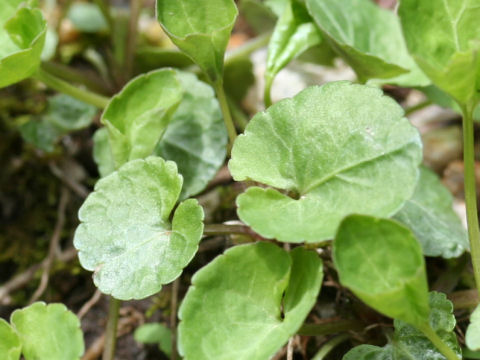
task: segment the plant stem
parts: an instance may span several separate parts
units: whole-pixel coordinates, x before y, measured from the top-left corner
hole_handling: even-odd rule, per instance
[[[418,328],[424,333],[424,334],[446,358],[448,360],[458,360],[459,358],[453,350],[440,338],[428,323],[426,323]]]
[[[213,83],[213,86],[217,95],[218,100],[222,111],[223,117],[229,138],[229,147],[228,152],[230,153],[232,147],[237,135],[235,127],[233,122],[225,92],[223,86],[223,80],[219,79]]]
[[[473,112],[474,106],[467,106],[463,108],[463,135],[464,157],[464,181],[465,197],[468,231],[473,269],[477,289],[480,295],[480,236],[478,220],[476,187],[475,170],[474,143],[474,135]]]
[[[244,225],[237,225],[215,224],[209,224],[204,226],[204,235],[220,235],[239,234],[243,234],[252,235],[252,232],[248,226]]]
[[[143,2],[143,0],[130,0],[130,8],[129,31],[127,37],[127,42],[125,58],[125,65],[126,77],[127,79],[131,77],[133,69],[133,65],[136,45],[137,45],[138,23],[140,13]]]
[[[180,278],[178,278],[172,283],[171,305],[170,324],[170,328],[172,332],[172,337],[171,360],[177,360],[177,313],[178,295],[180,280]]]
[[[433,101],[429,100],[424,100],[426,101],[420,102],[420,103],[405,109],[405,116],[406,116],[414,112],[418,111],[427,107],[431,105]]]
[[[267,45],[270,39],[272,33],[268,32],[257,37],[251,40],[246,42],[242,45],[235,49],[226,53],[225,60],[225,64],[235,61],[243,57],[248,56],[255,51]]]
[[[33,77],[44,83],[48,86],[57,91],[64,93],[84,102],[91,104],[97,107],[102,109],[106,107],[109,101],[107,97],[93,93],[89,91],[78,88],[61,79],[39,67],[37,71]]]
[[[273,84],[274,77],[270,75],[267,73],[265,76],[264,96],[264,105],[266,109],[272,105],[271,94],[271,88]]]
[[[107,22],[109,28],[110,34],[113,30],[113,19],[110,12],[109,3],[104,0],[94,0],[94,1],[102,13],[102,14]]]
[[[112,360],[114,359],[116,343],[117,326],[121,301],[114,298],[110,296],[108,319],[105,337],[105,344],[103,353],[102,360]]]
[[[341,335],[334,337],[325,343],[321,348],[316,354],[312,360],[324,360],[327,355],[337,346],[341,343],[345,341],[350,338],[349,334],[341,334]]]

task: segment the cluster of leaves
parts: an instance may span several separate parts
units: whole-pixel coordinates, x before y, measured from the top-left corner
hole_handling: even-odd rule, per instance
[[[323,46],[342,58],[353,68],[362,84],[337,82],[311,87],[256,114],[237,139],[224,90],[224,54],[238,13],[234,0],[156,0],[157,19],[174,44],[202,70],[209,84],[200,81],[195,75],[176,69],[162,69],[139,75],[108,101],[101,117],[102,126],[94,136],[94,157],[102,177],[81,207],[74,241],[82,267],[94,273],[94,283],[102,292],[120,300],[143,299],[160,291],[162,286],[176,280],[195,255],[204,230],[202,207],[192,197],[203,191],[225,161],[228,149],[232,151],[228,166],[234,180],[256,182],[236,198],[238,218],[263,238],[294,244],[308,243],[309,247],[332,239],[332,257],[340,282],[370,307],[395,320],[394,338],[383,348],[364,344],[351,350],[343,359],[457,359],[462,352],[453,331],[455,323],[451,304],[442,293],[429,293],[424,256],[457,257],[469,248],[467,234],[452,209],[452,197],[433,172],[421,166],[423,146],[418,132],[404,116],[403,109],[376,85],[389,84],[420,88],[434,85],[457,103],[470,127],[474,109],[480,100],[478,87],[480,30],[474,23],[480,9],[480,0],[401,0],[398,16],[365,0],[295,0],[267,2],[279,17],[270,40],[266,76],[266,104],[276,74],[293,59],[312,48]],[[178,349],[185,359],[267,359],[274,355],[301,327],[317,299],[323,280],[323,263],[317,253],[300,245],[289,251],[267,241],[232,247],[196,273],[179,310]],[[1,8],[0,22],[6,31],[0,33],[0,86],[6,86],[36,74],[40,80],[50,82],[38,68],[47,26],[39,10],[14,0],[8,0]],[[0,351],[11,359],[18,359],[22,350],[25,358],[48,358],[40,351],[53,351],[50,342],[38,343],[38,336],[55,316],[69,316],[68,322],[57,321],[52,334],[77,340],[59,341],[69,346],[68,359],[78,358],[83,350],[78,324],[63,307],[37,304],[13,314],[12,325],[0,323],[8,342]],[[89,125],[94,112],[91,107],[60,96],[51,100],[46,114],[38,124],[25,124],[24,137],[35,142],[35,133],[48,127],[53,133],[48,149],[61,133]],[[467,345],[473,350],[480,348],[478,310],[467,333]],[[157,327],[138,334],[139,339],[162,339],[162,350],[171,342],[165,329]],[[22,324],[37,324],[32,336]],[[74,119],[67,126],[56,116],[60,110],[62,119]]]

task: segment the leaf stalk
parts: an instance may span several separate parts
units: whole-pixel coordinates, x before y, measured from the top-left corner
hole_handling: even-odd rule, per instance
[[[230,153],[232,147],[237,135],[228,103],[228,101],[224,90],[223,83],[223,79],[217,79],[213,84],[221,109],[224,121],[227,131],[229,138],[229,142],[228,153]]]
[[[435,346],[446,358],[448,360],[458,360],[459,358],[453,350],[441,339],[428,323],[426,323],[418,327],[418,328]]]
[[[121,301],[111,297],[109,304],[108,319],[105,337],[105,345],[102,357],[102,360],[114,360],[115,351],[116,345],[117,326],[118,322],[119,312]]]

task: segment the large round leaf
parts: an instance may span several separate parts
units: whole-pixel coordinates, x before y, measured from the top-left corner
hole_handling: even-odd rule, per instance
[[[173,281],[190,261],[196,252],[203,230],[203,212],[196,200],[188,200],[180,204],[176,210],[170,225],[169,218],[179,196],[182,185],[182,178],[178,173],[175,163],[167,162],[157,157],[150,157],[144,160],[138,159],[125,164],[119,170],[100,180],[79,211],[80,224],[75,234],[74,245],[79,251],[79,259],[85,269],[95,271],[94,281],[101,291],[122,300],[144,298],[159,291],[162,285]]]
[[[316,301],[323,277],[322,263],[317,254],[298,247],[290,253],[272,244],[266,242],[235,247],[227,251],[198,272],[192,279],[192,284],[179,311],[180,322],[179,329],[179,349],[186,360],[228,359],[247,360],[262,360],[270,358],[298,330]]]
[[[388,316],[415,325],[423,325],[428,319],[429,314],[428,295],[428,287],[424,259],[420,245],[409,229],[394,221],[390,220],[358,215],[351,215],[342,222],[333,243],[333,260],[338,273],[341,284],[349,288],[362,300],[371,307]]]
[[[308,88],[293,98],[281,101],[253,118],[242,135],[235,142],[229,167],[234,179],[238,181],[250,179],[295,194],[295,198],[272,188],[251,187],[237,198],[239,218],[263,236],[289,242],[314,242],[332,238],[341,220],[350,213],[360,213],[386,217],[394,214],[413,193],[418,178],[418,166],[422,157],[422,149],[419,134],[403,115],[403,111],[399,105],[375,88],[343,82],[336,82],[320,87]]]
[[[17,360],[20,358],[21,350],[21,345],[19,337],[12,327],[4,320],[0,318],[0,358],[6,360]]]
[[[80,359],[84,351],[84,342],[79,319],[62,304],[51,304],[47,306],[45,303],[37,302],[23,309],[14,311],[11,317],[11,323],[15,328],[21,340],[23,357],[27,360],[49,359],[47,360],[71,360]]]
[[[25,0],[3,0],[0,5],[0,88],[13,84],[26,78],[34,74],[40,63],[40,59],[45,40],[47,26],[40,10],[22,6],[18,7]]]

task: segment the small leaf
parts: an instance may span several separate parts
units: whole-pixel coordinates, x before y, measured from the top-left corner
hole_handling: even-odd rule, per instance
[[[428,296],[428,286],[423,255],[419,244],[409,229],[394,221],[359,215],[350,215],[342,222],[333,243],[333,260],[339,275],[340,282],[368,305],[383,314],[395,319],[399,319],[411,324],[418,325],[424,324],[429,315]]]
[[[429,84],[429,80],[422,72],[409,54],[401,32],[400,22],[397,16],[391,12],[379,7],[369,0],[306,0],[307,6],[311,15],[323,33],[330,41],[334,48],[354,70],[362,83],[370,79],[390,79],[383,82],[405,86],[425,86]]]
[[[14,311],[11,317],[11,322],[19,335],[22,346],[22,353],[26,360],[48,359],[51,360],[69,360],[80,359],[84,351],[84,344],[82,332],[80,328],[80,320],[62,304],[51,304],[47,306],[45,303],[37,302],[23,309]]]
[[[382,348],[370,345],[360,345],[349,351],[343,358],[343,360],[402,360],[406,359],[425,360],[445,360],[445,358],[436,348],[425,335],[414,327],[399,320],[394,320],[395,330],[393,341]],[[445,294],[434,292],[429,293],[429,305],[431,309],[429,316],[429,323],[432,328],[443,341],[459,356],[461,356],[461,350],[453,330],[456,322],[453,313],[453,306],[451,302],[447,300]]]
[[[0,48],[0,88],[13,84],[29,77],[34,74],[40,63],[40,59],[45,40],[47,26],[40,10],[22,6],[16,9],[24,0],[8,0],[1,2],[0,7]]]
[[[288,242],[316,242],[333,238],[340,221],[348,214],[360,213],[378,216],[391,216],[399,210],[405,201],[411,197],[417,182],[418,168],[422,155],[420,138],[416,129],[410,125],[399,105],[375,88],[343,82],[337,82],[318,87],[308,88],[293,98],[281,101],[256,116],[249,122],[244,134],[238,137],[233,147],[229,168],[236,181],[252,180],[299,195],[295,199],[271,188],[251,187],[237,198],[239,218],[262,236]]]
[[[196,253],[203,230],[203,211],[196,200],[187,200],[177,207],[170,225],[169,218],[180,194],[183,179],[178,173],[175,163],[167,162],[157,157],[150,157],[144,160],[139,159],[129,162],[113,173],[97,182],[94,192],[90,194],[80,209],[79,216],[81,223],[75,232],[74,245],[79,251],[79,258],[82,265],[87,270],[94,271],[94,282],[101,291],[121,300],[145,298],[159,291],[162,285],[170,282],[177,278]]]
[[[70,7],[67,14],[67,18],[71,21],[74,27],[79,31],[87,33],[93,33],[104,32],[108,31],[108,25],[99,7],[95,4],[86,3],[78,2],[74,2]]]
[[[468,237],[460,219],[453,209],[453,198],[451,194],[442,184],[436,175],[425,167],[421,167],[420,172],[420,178],[413,196],[406,202],[404,207],[393,217],[408,226],[412,230],[422,246],[424,255],[429,256],[441,256],[445,258],[459,257],[464,251],[469,249]]]
[[[462,104],[466,104],[471,101],[478,102],[479,96],[480,58],[478,53],[480,49],[480,28],[476,25],[480,14],[480,0],[403,0],[400,2],[399,13],[405,38],[410,52],[424,72],[429,76],[433,83],[453,97]]]
[[[216,82],[222,79],[224,54],[238,13],[234,0],[157,0],[157,19],[174,44],[194,60],[207,75],[212,82]]]
[[[102,178],[114,172],[115,170],[115,164],[109,142],[109,137],[107,128],[103,127],[96,131],[93,137],[94,146],[93,147],[93,157],[96,164],[97,164],[99,173]]]
[[[146,323],[136,329],[134,335],[135,341],[146,344],[158,344],[159,348],[168,356],[170,357],[172,348],[172,332],[169,328],[162,324],[158,323]]]
[[[298,3],[298,0],[290,0],[285,8],[284,12],[277,22],[268,47],[267,67],[265,75],[267,89],[269,89],[276,74],[292,60],[310,48],[321,43],[322,39],[320,32],[314,24],[307,11],[302,4]]]
[[[223,164],[226,156],[226,147],[228,139],[220,108],[212,88],[208,85],[198,80],[195,75],[184,72],[176,71],[177,75],[184,91],[183,98],[170,123],[164,135],[153,152],[157,155],[177,163],[179,173],[183,176],[184,181],[180,198],[183,199],[201,192],[215,175]]]
[[[54,151],[54,146],[58,139],[61,135],[61,132],[51,124],[45,121],[41,118],[33,118],[28,121],[20,126],[19,130],[22,136],[23,140],[33,145],[37,148],[49,153]]]
[[[465,340],[468,348],[473,351],[476,351],[480,350],[480,306],[477,306],[470,316],[470,323],[467,328]]]
[[[255,360],[268,359],[296,333],[316,301],[323,277],[322,263],[317,254],[299,247],[289,253],[274,245],[267,242],[233,247],[196,273],[192,280],[192,284],[183,302],[179,312],[179,350],[186,360],[220,359]]]
[[[0,358],[6,360],[16,360],[20,359],[21,349],[21,345],[20,340],[17,334],[11,326],[4,320],[0,318]]]
[[[158,141],[164,133],[173,113],[176,109],[182,97],[182,88],[174,70],[159,70],[139,76],[128,83],[121,92],[112,98],[104,112],[101,120],[108,130],[112,154],[117,168],[128,161],[139,158],[143,158],[151,155]]]

